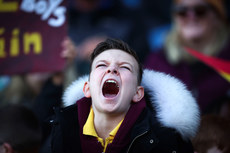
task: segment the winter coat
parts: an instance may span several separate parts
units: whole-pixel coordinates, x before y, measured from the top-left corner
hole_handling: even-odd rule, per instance
[[[143,76],[142,84],[144,87],[146,92],[145,101],[147,106],[141,113],[131,130],[130,143],[124,148],[124,152],[133,153],[170,153],[174,152],[181,153],[193,153],[193,149],[190,140],[196,133],[200,119],[198,106],[195,100],[182,82],[177,79],[165,74],[153,71],[145,70]],[[88,76],[85,76],[74,82],[65,92],[63,96],[63,101],[64,103],[63,108],[54,108],[55,115],[49,120],[52,125],[52,131],[49,137],[46,141],[43,147],[46,151],[56,153],[82,153],[79,131],[78,106],[81,101],[85,99],[82,90],[84,83],[88,80]],[[114,150],[109,150],[110,153],[117,152]]]

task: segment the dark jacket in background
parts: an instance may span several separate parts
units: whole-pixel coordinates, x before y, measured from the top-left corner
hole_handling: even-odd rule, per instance
[[[164,52],[163,48],[156,52],[151,53],[146,60],[145,65],[144,63],[145,68],[151,69],[169,74],[180,79],[187,86],[190,91],[192,91],[201,109],[202,113],[207,113],[220,105],[224,101],[227,99],[229,100],[230,87],[230,83],[226,80],[212,68],[208,66],[201,62],[197,62],[193,64],[189,64],[185,62],[181,62],[175,65],[170,64],[166,58]],[[230,60],[230,41],[226,46],[220,53],[217,57],[224,60]]]

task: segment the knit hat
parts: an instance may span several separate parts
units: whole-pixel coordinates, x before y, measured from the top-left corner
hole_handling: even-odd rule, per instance
[[[213,7],[216,12],[220,17],[222,20],[226,21],[227,19],[226,9],[224,5],[224,0],[202,0],[205,2],[209,4]],[[177,4],[181,2],[181,0],[174,0],[174,4],[175,3]]]

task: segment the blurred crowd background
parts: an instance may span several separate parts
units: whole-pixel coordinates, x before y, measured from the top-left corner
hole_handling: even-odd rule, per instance
[[[212,150],[225,151],[230,149],[230,143],[222,143],[222,140],[217,140],[217,137],[208,139],[207,135],[224,131],[228,139],[230,128],[226,128],[216,127],[211,130],[213,124],[222,126],[229,127],[230,111],[230,81],[226,79],[215,70],[185,51],[184,47],[190,47],[206,55],[230,62],[230,41],[229,37],[230,11],[230,0],[162,0],[158,1],[150,0],[68,0],[67,12],[68,20],[68,33],[60,45],[62,48],[61,57],[66,59],[66,66],[64,70],[60,72],[36,73],[29,73],[21,75],[5,76],[0,76],[0,104],[2,108],[11,105],[20,104],[32,110],[40,121],[44,119],[51,114],[52,107],[61,105],[63,91],[73,81],[81,76],[89,73],[89,55],[97,44],[109,37],[121,39],[129,44],[137,53],[144,67],[167,73],[180,79],[193,94],[197,101],[200,107],[202,120],[201,130],[206,132],[198,132],[198,137],[203,137],[194,139],[194,147],[196,151],[202,153],[207,152],[208,148]],[[209,142],[206,148],[200,146],[200,144]],[[206,130],[202,129],[204,124]],[[212,115],[218,115],[214,118]],[[209,133],[206,131],[210,128]],[[224,138],[219,136],[218,139]],[[224,142],[228,141],[225,138]]]

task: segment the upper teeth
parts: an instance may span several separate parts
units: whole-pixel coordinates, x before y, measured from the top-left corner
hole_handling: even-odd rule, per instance
[[[107,80],[106,83],[112,83],[116,84],[116,85],[119,89],[119,86],[115,80]]]
[[[116,83],[116,81],[112,80],[108,80],[105,82],[112,83]]]

